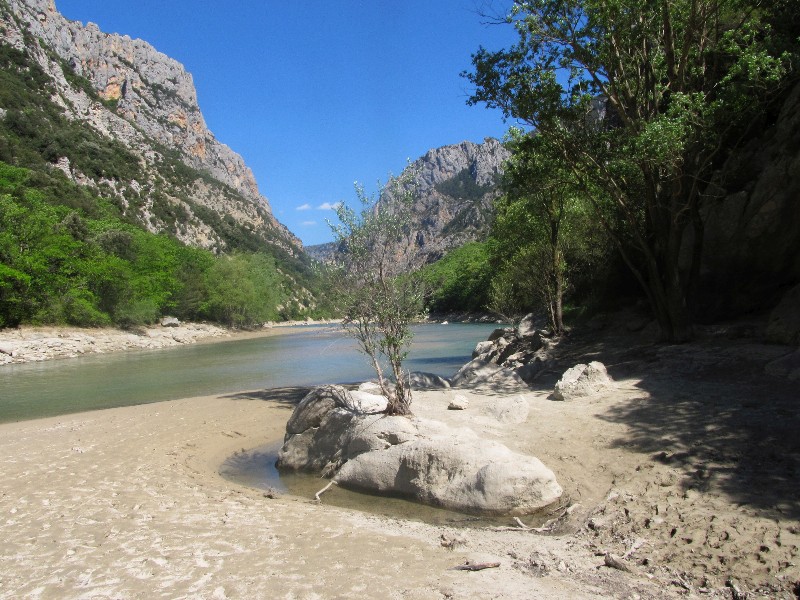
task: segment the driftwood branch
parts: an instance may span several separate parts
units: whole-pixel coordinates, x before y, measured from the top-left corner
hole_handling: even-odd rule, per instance
[[[500,566],[500,562],[482,563],[473,563],[467,562],[463,565],[458,565],[451,568],[451,570],[478,571],[491,568],[497,568]]]
[[[632,572],[629,566],[622,562],[620,558],[615,555],[611,553],[606,553],[604,557],[604,562],[605,566],[626,572]]]
[[[314,497],[316,502],[321,502],[321,500],[320,496],[330,488],[334,485],[338,483],[332,479],[326,486],[317,492],[316,493]]]
[[[546,533],[552,530],[552,526],[538,527],[531,527],[524,524],[518,517],[514,517],[514,521],[516,522],[517,526],[505,526],[495,527],[490,530],[495,531],[510,531],[525,532]]]

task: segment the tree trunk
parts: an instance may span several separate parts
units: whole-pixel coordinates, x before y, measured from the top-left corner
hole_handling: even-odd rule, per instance
[[[554,313],[555,321],[554,333],[559,335],[564,332],[563,313],[563,302],[564,286],[563,275],[559,272],[556,278],[556,288]]]
[[[692,321],[686,297],[686,291],[678,264],[668,264],[660,268],[654,256],[649,256],[647,262],[647,294],[660,329],[659,341],[674,343],[680,343],[688,341],[693,336]]]

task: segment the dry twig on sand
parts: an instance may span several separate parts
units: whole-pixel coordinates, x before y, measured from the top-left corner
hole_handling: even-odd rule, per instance
[[[491,568],[497,568],[500,566],[500,562],[482,563],[470,563],[469,561],[462,565],[458,565],[451,568],[451,570],[478,571]]]

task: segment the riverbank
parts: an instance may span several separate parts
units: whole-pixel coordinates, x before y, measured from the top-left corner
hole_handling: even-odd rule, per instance
[[[0,365],[42,361],[55,359],[72,358],[88,354],[100,354],[133,350],[170,348],[190,344],[276,335],[286,328],[323,324],[335,324],[337,321],[290,321],[265,324],[262,328],[251,330],[234,330],[207,323],[183,323],[167,326],[156,325],[131,331],[112,328],[88,328],[44,326],[39,327],[29,326],[0,330]]]
[[[661,346],[576,339],[560,349],[565,364],[589,357],[605,361],[617,384],[604,395],[565,403],[548,399],[557,372],[545,374],[535,388],[520,394],[495,389],[459,390],[470,401],[467,411],[446,410],[454,390],[415,392],[414,411],[421,416],[475,429],[517,451],[538,456],[554,471],[570,499],[569,510],[545,532],[525,531],[515,527],[464,529],[369,515],[291,496],[277,496],[222,480],[217,471],[227,457],[283,438],[285,423],[303,390],[260,390],[107,410],[0,426],[0,536],[0,597],[92,598],[168,597],[239,598],[595,598],[794,598],[800,579],[800,498],[797,394],[793,382],[764,376],[764,364],[784,349],[743,342]],[[466,561],[500,564],[476,573],[452,569]],[[627,571],[605,566],[605,553],[616,555]]]
[[[368,515],[312,502],[309,498],[277,497],[230,483],[218,475],[219,466],[228,455],[280,438],[297,395],[290,390],[188,399],[0,426],[0,514],[4,516],[0,529],[4,542],[0,549],[0,597],[91,598],[174,597],[223,598],[488,598],[589,598],[639,590],[665,597],[645,579],[628,582],[621,572],[596,570],[597,559],[589,553],[574,553],[560,538],[535,536],[525,532],[464,531]],[[451,569],[467,561],[500,561],[501,567],[475,574]],[[418,403],[446,413],[443,393],[419,393]],[[470,395],[476,407],[494,399]]]

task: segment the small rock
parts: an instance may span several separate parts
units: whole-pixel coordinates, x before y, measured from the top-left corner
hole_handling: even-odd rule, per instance
[[[477,358],[490,353],[495,347],[494,341],[482,341],[477,344],[472,354],[472,358]]]
[[[456,547],[461,546],[467,543],[467,537],[463,534],[451,534],[443,533],[440,537],[440,544],[441,546],[450,550],[454,550]]]
[[[167,316],[160,319],[160,325],[163,327],[179,327],[181,324],[178,319],[174,317]]]
[[[449,401],[448,410],[466,410],[469,405],[469,400],[465,396],[458,394]]]
[[[411,389],[445,389],[451,387],[449,380],[436,374],[423,372],[412,372],[409,377],[410,377]]]
[[[519,396],[515,398],[505,398],[501,399],[493,406],[489,409],[491,414],[500,422],[506,424],[520,424],[525,422],[529,415],[530,406],[523,396]]]
[[[604,564],[609,567],[626,572],[630,572],[631,570],[620,558],[615,555],[611,553],[606,553],[604,557]]]

